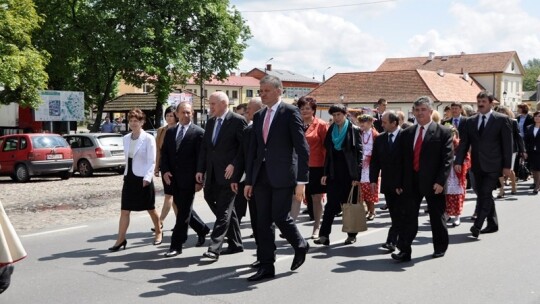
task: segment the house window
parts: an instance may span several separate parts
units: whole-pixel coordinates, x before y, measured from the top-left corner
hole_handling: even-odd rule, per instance
[[[229,90],[226,90],[226,94],[228,98],[230,95],[229,94]]]
[[[246,90],[246,97],[253,97],[253,90]]]
[[[143,87],[143,93],[150,93],[152,91],[153,87],[152,85],[148,84],[144,84]]]
[[[232,98],[234,99],[238,99],[238,91],[232,91]]]
[[[515,69],[515,64],[513,61],[511,64],[511,70],[514,71]]]
[[[205,88],[204,92],[204,96],[202,97],[207,97],[208,96],[208,92]]]

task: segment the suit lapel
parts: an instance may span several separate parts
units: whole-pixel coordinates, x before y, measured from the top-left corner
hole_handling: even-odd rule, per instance
[[[231,123],[231,119],[232,113],[230,112],[228,112],[224,119],[224,120],[222,123],[222,125],[216,141],[216,147],[222,139],[223,136],[222,136],[226,130],[228,125]]]
[[[400,138],[402,130],[400,129],[397,134],[393,140],[393,143],[391,147],[390,152],[394,151],[396,149],[397,143],[396,145],[398,138]],[[387,136],[387,140],[388,142],[388,137],[389,133]]]
[[[270,124],[268,133],[267,142],[269,141],[272,136],[273,132],[271,131],[276,128],[273,128],[273,127],[281,117],[282,104],[280,103],[275,112],[274,115],[273,119],[272,119]],[[263,120],[263,126],[264,124],[264,118]],[[265,114],[266,116],[266,111]]]
[[[190,137],[193,131],[193,126],[191,123],[185,132],[185,133],[183,137],[181,143],[180,141],[180,146],[178,147],[178,151],[181,150],[184,145],[185,140]],[[178,127],[182,128],[181,127],[180,124]],[[176,138],[175,141],[176,143]]]
[[[426,133],[423,140],[422,144],[422,148],[425,148],[426,142],[429,142],[433,136],[434,133],[437,126],[435,122],[432,122],[429,126],[427,130],[425,131]]]
[[[210,142],[211,146],[212,144],[213,146],[212,141],[214,134],[214,126],[216,121],[216,117],[212,117],[212,118],[208,120],[206,128],[207,129],[206,133],[207,132],[211,133],[208,135],[211,135],[207,137]]]
[[[146,139],[146,132],[145,134],[143,130],[140,135],[135,148],[134,151],[133,155],[135,156],[140,148],[141,148],[144,143]]]

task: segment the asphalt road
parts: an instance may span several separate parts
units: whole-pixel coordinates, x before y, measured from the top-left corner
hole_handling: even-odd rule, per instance
[[[330,248],[321,248],[310,241],[311,249],[305,264],[295,272],[288,271],[294,252],[284,240],[277,240],[278,250],[275,279],[254,283],[247,282],[246,278],[255,272],[247,266],[255,260],[254,240],[246,237],[251,233],[248,221],[242,224],[245,249],[243,253],[221,257],[217,263],[205,263],[200,258],[206,248],[195,248],[196,236],[191,232],[182,255],[174,258],[164,258],[171,232],[166,233],[164,243],[156,247],[152,245],[151,223],[147,214],[139,213],[132,217],[127,249],[112,254],[106,249],[115,243],[117,220],[98,220],[56,230],[22,235],[22,240],[29,254],[28,258],[17,264],[10,289],[0,296],[0,303],[255,303],[535,303],[540,303],[540,264],[537,259],[540,248],[540,196],[527,195],[529,183],[520,183],[518,195],[497,201],[500,224],[500,232],[480,236],[479,240],[469,237],[470,220],[463,220],[461,226],[450,229],[450,246],[445,257],[432,260],[431,234],[427,215],[420,215],[420,231],[413,246],[413,260],[409,263],[396,263],[377,248],[385,240],[389,221],[388,212],[380,212],[375,221],[370,223],[368,231],[360,234],[357,243],[351,246],[342,246],[346,235],[340,231],[341,220],[335,221]],[[305,237],[311,235],[311,225],[302,217],[298,226]],[[205,221],[212,222],[210,210],[204,205],[197,205],[197,209]],[[469,194],[464,211],[467,219],[474,209],[474,196]],[[173,218],[168,216],[165,228],[172,228]]]

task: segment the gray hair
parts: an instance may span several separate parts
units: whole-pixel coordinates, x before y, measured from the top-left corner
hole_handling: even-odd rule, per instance
[[[430,109],[432,109],[433,102],[431,98],[427,96],[420,96],[415,102],[414,100],[413,106],[416,107],[424,105],[428,107]]]
[[[213,93],[209,96],[214,96],[219,99],[218,100],[218,101],[223,102],[228,104],[229,103],[229,99],[227,95],[223,92],[221,91],[217,91]]]
[[[466,104],[464,105],[463,106],[463,111],[465,112],[465,116],[469,117],[475,114],[473,113],[475,112],[472,106],[467,104]]]
[[[255,104],[259,109],[263,107],[264,107],[264,106],[260,97],[254,97],[250,99],[248,103]]]
[[[273,86],[275,88],[283,90],[283,86],[281,81],[278,77],[270,75],[267,75],[260,80],[260,84],[269,84]]]

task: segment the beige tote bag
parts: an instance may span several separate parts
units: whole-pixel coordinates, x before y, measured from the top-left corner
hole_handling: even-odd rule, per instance
[[[16,233],[5,211],[1,202],[0,203],[0,265],[13,263],[25,258],[27,254],[22,245],[19,238]]]

